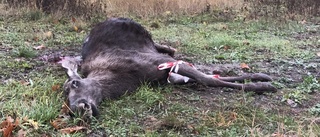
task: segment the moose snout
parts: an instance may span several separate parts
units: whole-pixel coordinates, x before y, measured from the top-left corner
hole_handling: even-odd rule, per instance
[[[91,106],[89,104],[85,103],[79,103],[78,106],[78,108],[85,110],[90,110],[91,108]]]
[[[87,101],[83,99],[81,99],[81,100],[73,102],[74,103],[70,104],[70,107],[72,111],[73,115],[88,116],[92,116],[93,114],[92,105]]]
[[[96,106],[94,104],[90,103],[84,99],[81,99],[72,103],[70,103],[70,109],[71,109],[73,114],[71,115],[87,116],[97,116],[98,114],[98,110]]]

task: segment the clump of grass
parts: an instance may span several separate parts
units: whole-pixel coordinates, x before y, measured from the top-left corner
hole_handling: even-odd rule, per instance
[[[309,110],[310,113],[314,115],[318,115],[316,116],[320,115],[320,103],[317,104],[311,108]]]
[[[311,75],[307,76],[304,79],[303,83],[301,83],[301,86],[300,84],[299,89],[303,90],[306,93],[319,92],[320,86],[320,84],[317,78]]]
[[[18,81],[14,80],[0,86],[0,103],[0,116],[4,117],[9,116],[16,117],[23,121],[22,119],[29,119],[35,122],[40,130],[48,130],[53,127],[47,124],[56,117],[58,116],[63,100],[62,96],[62,92],[59,92],[60,89],[56,90],[52,90],[52,86],[62,82],[55,77],[51,75],[47,76],[39,76],[41,77]],[[20,127],[25,129],[28,128],[28,133],[32,134],[36,136],[40,135],[35,128],[31,125],[21,124]],[[50,131],[49,134],[56,131]]]
[[[231,9],[239,9],[245,1],[241,0],[226,1],[222,0],[187,0],[189,1],[181,0],[150,0],[146,1],[138,0],[117,0],[95,1],[90,0],[76,1],[71,2],[67,1],[63,2],[55,0],[50,1],[48,0],[44,0],[39,3],[37,0],[24,0],[17,2],[12,0],[8,0],[9,6],[16,7],[37,7],[47,13],[54,13],[59,11],[63,11],[70,14],[70,15],[91,16],[97,13],[104,13],[108,15],[131,15],[143,17],[161,16],[166,13],[183,15],[181,14],[187,14],[191,15],[196,13],[209,12],[218,9],[223,9],[227,8]],[[31,20],[37,20],[43,16],[36,11],[28,15]]]
[[[42,11],[38,10],[32,10],[30,11],[25,13],[24,16],[27,20],[32,21],[37,21],[41,19],[44,15],[44,13]]]
[[[18,57],[31,58],[35,57],[37,53],[30,47],[24,46],[20,46],[13,50],[13,55]]]
[[[285,101],[289,99],[293,100],[296,103],[301,104],[302,102],[302,101],[307,99],[307,95],[313,93],[318,92],[320,88],[320,84],[316,77],[310,75],[310,76],[305,77],[304,80],[299,86],[289,93],[284,95],[282,101]]]

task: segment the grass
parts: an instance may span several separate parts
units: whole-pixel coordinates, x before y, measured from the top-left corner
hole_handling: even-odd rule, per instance
[[[231,9],[237,9],[241,8],[244,1],[242,0],[225,1],[223,0],[187,0],[189,1],[177,0],[164,1],[152,0],[145,1],[139,0],[133,0],[129,1],[125,0],[115,0],[95,1],[87,0],[76,2],[59,2],[55,1],[48,3],[43,2],[43,5],[39,5],[36,0],[31,0],[27,2],[22,1],[18,3],[14,1],[8,0],[8,4],[10,2],[14,4],[19,7],[37,7],[40,9],[47,10],[47,12],[50,12],[62,14],[67,14],[83,16],[89,16],[93,15],[97,13],[105,13],[111,16],[116,15],[120,15],[125,16],[134,15],[140,17],[145,18],[153,16],[161,16],[167,13],[178,14],[193,14],[205,12],[209,12],[214,10],[226,8]],[[30,11],[26,16],[31,20],[37,20],[43,16],[42,12],[34,11]],[[45,4],[50,4],[50,7],[44,7]],[[8,10],[4,13],[9,12]]]
[[[69,18],[57,18],[53,16],[35,12],[26,14],[23,18],[6,16],[0,22],[0,40],[0,65],[2,70],[0,74],[0,117],[3,122],[7,116],[20,119],[19,125],[13,130],[13,134],[17,135],[19,130],[26,131],[27,136],[85,136],[89,135],[128,136],[282,136],[287,135],[306,136],[319,135],[320,131],[317,118],[318,113],[319,81],[314,60],[317,52],[316,38],[305,39],[295,38],[295,34],[303,34],[318,37],[308,31],[309,25],[292,22],[284,24],[262,20],[243,22],[239,21],[219,22],[213,21],[204,17],[183,17],[173,17],[169,20],[163,18],[137,19],[150,31],[156,41],[169,44],[179,50],[185,60],[195,63],[204,62],[208,64],[223,63],[246,63],[253,67],[251,71],[268,73],[275,78],[274,84],[279,87],[279,91],[274,94],[256,95],[252,93],[239,92],[235,89],[230,92],[225,92],[220,88],[210,88],[199,85],[192,85],[176,86],[170,85],[155,87],[145,84],[133,95],[127,95],[118,100],[106,100],[100,105],[99,110],[102,115],[87,122],[78,117],[72,118],[65,118],[66,127],[86,126],[87,130],[69,134],[63,134],[52,125],[53,120],[58,119],[64,100],[61,87],[66,78],[64,71],[56,64],[51,63],[41,60],[45,55],[49,56],[58,53],[64,55],[79,55],[82,41],[91,27],[92,22],[77,20],[75,25]],[[299,104],[295,107],[291,107],[283,98],[293,100]],[[45,49],[37,50],[33,48],[43,44]],[[150,27],[155,21],[160,28]],[[79,31],[74,30],[74,25],[82,29]],[[46,36],[50,30],[54,36]],[[299,93],[294,91],[303,91]]]
[[[244,60],[249,61],[266,58],[273,59],[277,59],[282,57],[289,58],[311,58],[315,56],[311,52],[313,51],[306,50],[302,52],[295,43],[286,37],[275,35],[273,28],[266,28],[267,25],[272,26],[275,24],[269,24],[265,25],[264,22],[242,23],[236,22],[214,23],[193,23],[191,22],[186,24],[170,24],[154,31],[153,34],[156,39],[164,41],[168,41],[171,43],[179,43],[175,46],[182,52],[192,56],[196,56],[199,60],[207,62],[223,60],[239,62]],[[299,30],[299,26],[294,26],[298,28],[291,28],[291,32],[280,32],[283,33],[288,33],[285,35],[288,35],[294,31]],[[252,52],[247,52],[248,48],[252,50]],[[283,26],[283,28],[291,27],[293,26]]]

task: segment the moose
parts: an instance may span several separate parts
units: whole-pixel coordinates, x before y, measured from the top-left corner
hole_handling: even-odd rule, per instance
[[[140,24],[128,18],[112,18],[97,24],[90,32],[83,44],[81,55],[81,59],[70,58],[66,58],[59,62],[67,71],[68,78],[64,85],[64,93],[68,102],[69,108],[74,112],[81,112],[91,116],[95,116],[99,115],[98,106],[104,99],[115,99],[125,94],[134,92],[145,82],[160,84],[168,83],[175,84],[184,84],[194,82],[205,85],[209,87],[224,87],[259,93],[270,92],[276,92],[276,88],[270,84],[271,77],[266,74],[260,73],[245,74],[241,76],[223,77],[216,75],[206,74],[196,69],[192,64],[172,58],[176,50],[169,46],[158,44],[154,42],[150,33]],[[78,74],[77,69],[80,61],[81,71],[82,77]],[[251,80],[251,83],[242,83],[246,80]]]

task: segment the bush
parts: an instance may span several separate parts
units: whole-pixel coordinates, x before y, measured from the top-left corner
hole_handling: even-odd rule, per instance
[[[249,10],[251,19],[252,18],[265,17],[270,17],[275,18],[284,17],[288,19],[296,19],[296,15],[309,16],[319,16],[320,14],[320,5],[319,0],[246,0],[248,6],[244,6],[244,10]]]
[[[245,19],[256,19],[260,17],[270,17],[274,18],[283,17],[287,19],[295,19],[295,15],[312,16],[319,16],[320,12],[320,4],[319,0],[3,0],[11,7],[21,7],[36,8],[48,13],[53,13],[58,12],[69,13],[75,16],[82,16],[89,17],[93,15],[102,14],[111,16],[128,15],[133,15],[139,17],[161,16],[165,14],[190,15],[204,13],[215,13],[218,12],[223,15],[232,11],[240,11],[240,15],[245,13]]]
[[[90,16],[99,13],[99,14],[118,15],[129,14],[144,17],[157,16],[162,15],[166,13],[177,14],[194,14],[201,13],[205,11],[209,12],[218,9],[230,8],[234,9],[239,8],[242,4],[244,0],[232,0],[228,1],[220,0],[161,0],[66,0],[68,1],[62,0],[6,0],[8,5],[11,7],[25,7],[41,9],[43,11],[47,13],[51,13],[59,11],[63,11],[65,13],[70,13],[73,15]]]
[[[95,13],[100,12],[101,8],[96,6],[98,6],[102,3],[101,1],[97,1],[91,2],[91,0],[42,0],[7,0],[6,3],[7,3],[9,7],[20,8],[28,8],[35,9],[33,8],[39,9],[46,13],[54,13],[59,11],[62,12],[66,13],[70,13],[73,15],[78,15],[76,16],[82,15],[86,16],[87,15]]]

